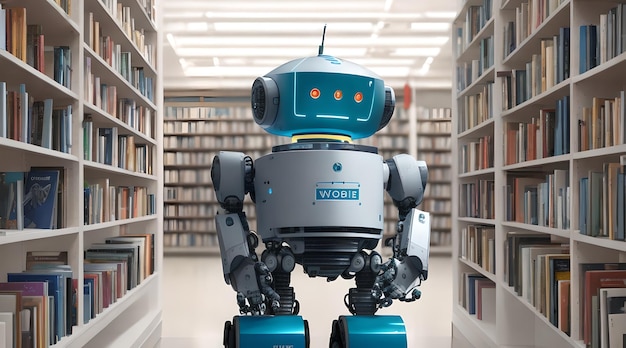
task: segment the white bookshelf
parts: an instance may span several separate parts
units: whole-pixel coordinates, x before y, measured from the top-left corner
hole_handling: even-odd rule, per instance
[[[156,4],[155,0],[68,1],[70,7],[66,13],[54,0],[11,0],[2,2],[2,7],[26,7],[27,24],[41,24],[46,47],[69,46],[71,54],[71,84],[66,88],[53,79],[51,71],[41,72],[7,51],[0,49],[0,81],[6,82],[9,91],[16,91],[19,84],[25,84],[26,90],[35,102],[51,98],[55,106],[72,105],[72,116],[69,130],[72,145],[66,153],[7,138],[0,138],[0,172],[15,171],[26,172],[33,166],[64,167],[62,228],[47,230],[29,229],[19,230],[0,230],[0,281],[6,282],[8,273],[20,272],[25,269],[26,251],[67,251],[74,278],[83,285],[83,252],[96,242],[104,242],[105,238],[128,233],[152,233],[154,237],[154,273],[86,324],[80,319],[70,335],[63,338],[53,347],[101,346],[154,346],[160,338],[162,294],[161,290],[163,207],[162,189],[163,185],[162,156],[162,125],[161,121],[162,89],[159,37]],[[145,187],[147,192],[154,195],[154,211],[139,212],[130,218],[86,224],[84,217],[84,188],[86,183],[107,177],[114,186]],[[152,168],[122,168],[87,159],[82,127],[87,114],[96,127],[116,127],[120,135],[124,135],[149,148]],[[142,91],[124,78],[121,73],[98,54],[89,46],[89,12],[101,25],[100,35],[113,37],[123,52],[131,52],[132,66],[142,68],[146,77],[152,78],[152,93]],[[138,127],[128,122],[114,112],[94,103],[87,93],[90,78],[86,74],[86,60],[91,58],[91,73],[101,78],[102,83],[116,87],[117,99],[126,98],[135,101],[136,106],[151,114],[151,120]],[[118,21],[110,10],[115,2],[130,10],[135,30],[143,32],[143,42],[132,39],[139,34],[127,35],[124,24]],[[83,291],[78,291],[77,318],[83,318]],[[152,50],[148,55],[144,45],[151,45]]]
[[[241,151],[255,160],[271,151],[272,146],[288,141],[288,138],[280,139],[264,131],[254,122],[248,97],[212,97],[198,96],[196,92],[171,91],[166,93],[164,113],[164,171],[165,175],[164,190],[164,250],[166,254],[182,254],[193,255],[220,254],[214,218],[219,208],[219,204],[216,200],[210,174],[213,158],[221,151]],[[256,220],[254,204],[248,195],[243,204],[251,230],[256,231]]]
[[[505,51],[506,27],[510,21],[517,22],[515,10],[540,2],[532,0],[491,0],[491,15],[469,40],[466,36],[457,41],[457,28],[462,28],[467,33],[468,12],[472,6],[482,6],[490,2],[481,0],[458,1],[458,14],[452,25],[452,37],[455,67],[464,67],[472,64],[472,60],[479,60],[481,40],[493,36],[493,67],[484,66],[481,73],[463,81],[462,73],[465,69],[455,69],[455,82],[461,81],[453,91],[453,159],[453,222],[453,347],[585,347],[582,329],[584,318],[582,307],[584,299],[580,289],[585,282],[579,264],[595,262],[626,262],[626,242],[605,237],[593,237],[581,233],[579,222],[581,199],[579,185],[581,178],[586,177],[589,170],[602,171],[603,163],[623,161],[626,150],[623,137],[616,143],[590,150],[579,148],[578,121],[583,119],[583,107],[591,107],[593,97],[617,98],[626,87],[621,76],[626,68],[626,53],[618,54],[583,73],[579,71],[580,25],[600,25],[600,16],[618,5],[614,1],[563,0],[545,3],[552,6],[544,18],[530,15],[531,18],[540,18],[517,43],[513,50]],[[569,333],[563,332],[509,285],[507,275],[507,236],[509,232],[537,233],[569,247],[570,263],[570,297],[568,303],[571,317]],[[543,226],[511,220],[507,215],[509,203],[506,193],[507,180],[516,174],[538,171],[548,174],[557,170],[566,170],[570,194],[562,213],[569,219],[569,224]],[[502,72],[524,70],[535,54],[541,55],[542,39],[558,36],[563,27],[570,27],[569,77],[557,78],[529,93],[528,98],[508,106],[503,91],[506,79]],[[538,155],[531,150],[515,160],[507,163],[507,149],[511,143],[506,130],[507,124],[531,123],[544,110],[557,108],[560,99],[569,109],[569,119],[565,122],[569,129],[568,151],[550,156]],[[486,226],[494,230],[493,253],[495,271],[489,271],[478,263],[463,257],[463,231],[470,226]],[[476,273],[495,283],[495,295],[482,305],[495,308],[495,317],[479,319],[462,305],[466,294],[464,277],[465,273]],[[461,191],[462,185],[481,181],[493,183],[492,215],[467,216]],[[492,163],[482,167],[465,168],[462,158],[462,147],[485,136],[491,137],[493,152]],[[468,98],[482,92],[487,83],[493,83],[486,112],[468,127]]]

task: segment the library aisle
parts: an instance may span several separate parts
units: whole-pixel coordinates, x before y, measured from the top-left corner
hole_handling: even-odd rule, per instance
[[[224,281],[219,258],[215,256],[165,256],[163,266],[163,328],[160,348],[184,347],[221,348],[224,321],[231,320],[233,315],[238,313],[234,292]],[[409,348],[425,347],[434,348],[451,347],[451,306],[452,302],[451,271],[451,260],[449,256],[431,256],[429,278],[421,285],[422,298],[414,303],[395,302],[390,308],[380,310],[377,314],[397,314],[402,316],[407,327]],[[348,313],[343,304],[343,298],[348,288],[354,286],[352,281],[338,280],[328,284],[324,278],[310,278],[296,268],[292,283],[301,305],[301,314],[309,323],[311,335],[311,347],[327,347],[332,320]]]

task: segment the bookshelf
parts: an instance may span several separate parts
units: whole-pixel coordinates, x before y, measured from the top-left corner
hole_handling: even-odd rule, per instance
[[[280,139],[263,131],[253,120],[248,97],[205,97],[177,91],[166,93],[165,101],[164,130],[164,252],[168,254],[219,254],[219,246],[213,218],[219,208],[210,177],[210,171],[213,158],[219,151],[239,151],[256,159],[270,152],[272,147],[289,139]],[[256,229],[256,223],[254,205],[248,195],[243,205],[252,231]]]
[[[429,171],[429,178],[423,201],[420,205],[420,209],[431,213],[431,253],[451,255],[451,214],[452,210],[451,199],[452,194],[451,185],[451,165],[452,161],[451,150],[451,142],[452,124],[451,109],[447,107],[418,107],[416,115],[416,138],[417,145],[416,158],[426,161]]]
[[[215,200],[210,178],[210,168],[213,157],[221,150],[240,151],[256,159],[270,152],[273,146],[290,141],[266,133],[252,120],[248,97],[204,97],[181,91],[166,92],[164,124],[165,214],[164,237],[166,254],[187,253],[214,254],[219,252],[215,228],[212,218],[220,206]],[[450,254],[450,201],[449,184],[450,122],[449,109],[424,106],[405,109],[398,106],[390,124],[372,137],[355,141],[360,144],[376,146],[385,160],[401,153],[408,153],[414,156],[425,156],[429,167],[433,166],[430,179],[440,194],[429,193],[423,204],[426,209],[437,209],[434,221],[433,253]],[[389,197],[385,196],[386,232],[394,231],[397,220],[397,210]],[[449,91],[416,92],[422,98],[435,101],[437,105],[449,105],[450,95]],[[245,203],[248,218],[252,231],[256,226],[253,204],[247,196]],[[421,136],[435,143],[417,147]]]
[[[132,234],[151,234],[153,239],[153,271],[109,306],[87,320],[79,320],[87,309],[87,294],[81,290],[76,292],[76,321],[59,340],[53,340],[53,347],[96,346],[154,346],[160,338],[161,323],[162,205],[163,197],[162,144],[160,54],[155,0],[104,0],[98,1],[34,0],[2,1],[0,16],[9,25],[0,27],[0,91],[0,124],[0,172],[26,173],[34,167],[50,167],[60,172],[54,224],[51,229],[25,228],[21,230],[4,227],[0,229],[0,282],[7,282],[8,274],[25,271],[27,251],[66,251],[73,278],[81,285],[86,281],[87,263],[83,253],[97,243],[104,243],[107,238]]]
[[[623,167],[626,162],[624,95],[625,84],[619,76],[626,66],[626,43],[619,41],[615,33],[624,28],[623,5],[612,1],[559,0],[459,0],[458,14],[452,25],[456,87],[453,93],[452,152],[455,160],[453,166],[453,283],[454,289],[453,318],[453,347],[531,347],[548,346],[571,347],[599,346],[608,329],[591,316],[593,303],[588,268],[591,263],[620,268],[626,261],[626,244],[624,240],[624,201]],[[557,272],[552,253],[564,258],[562,273]],[[494,289],[486,292],[479,284],[487,284]]]

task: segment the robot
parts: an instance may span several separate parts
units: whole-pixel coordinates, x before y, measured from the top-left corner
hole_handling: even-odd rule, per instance
[[[255,160],[243,153],[222,151],[213,158],[211,177],[221,210],[215,217],[225,282],[235,290],[240,314],[225,323],[223,345],[228,348],[309,348],[308,322],[298,315],[300,305],[290,284],[291,274],[298,263],[309,277],[355,279],[355,286],[345,295],[344,302],[351,315],[343,315],[332,322],[329,348],[407,347],[406,331],[402,317],[391,315],[375,315],[378,309],[390,306],[394,300],[410,302],[420,298],[419,284],[427,279],[430,231],[429,214],[415,209],[423,198],[428,176],[427,164],[404,153],[384,161],[375,147],[355,144],[353,140],[367,138],[388,124],[395,109],[395,93],[376,74],[358,64],[323,54],[323,39],[318,55],[289,61],[254,81],[250,95],[254,121],[269,133],[292,138],[292,143],[274,146],[272,152]],[[387,261],[375,250],[383,235],[384,190],[389,194],[398,210],[397,232],[385,242],[394,253]],[[259,238],[249,227],[242,204],[247,193],[255,204],[258,232],[265,247],[258,256]]]

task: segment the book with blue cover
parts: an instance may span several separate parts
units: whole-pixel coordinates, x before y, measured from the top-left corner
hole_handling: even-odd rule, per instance
[[[51,229],[56,227],[59,179],[59,170],[32,169],[27,175],[25,183],[24,198],[24,228]]]
[[[55,335],[54,340],[55,344],[60,338],[65,336],[63,322],[63,310],[64,306],[63,299],[64,284],[61,275],[51,274],[17,273],[8,273],[7,278],[8,282],[48,282],[48,295],[53,297],[53,301],[51,310],[55,312],[55,322],[53,330]]]

